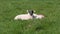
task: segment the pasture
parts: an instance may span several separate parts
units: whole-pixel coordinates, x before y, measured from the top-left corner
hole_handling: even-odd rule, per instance
[[[60,15],[60,0],[0,0],[0,34],[60,34],[60,17],[59,19]],[[40,20],[40,19],[27,20],[21,21],[23,20],[14,20],[14,18],[16,15],[28,13],[25,11],[28,9],[33,9],[37,12],[34,13],[38,14],[42,14],[45,15],[45,18]]]

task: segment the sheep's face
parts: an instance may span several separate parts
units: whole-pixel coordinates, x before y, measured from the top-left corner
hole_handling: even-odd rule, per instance
[[[32,16],[34,12],[33,10],[27,10],[28,13]]]
[[[32,11],[34,10],[29,10],[30,15],[32,16],[34,12]]]

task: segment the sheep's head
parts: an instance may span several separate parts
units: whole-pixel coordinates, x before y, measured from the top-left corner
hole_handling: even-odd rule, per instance
[[[34,10],[27,10],[28,14],[30,14],[32,16],[34,12]]]

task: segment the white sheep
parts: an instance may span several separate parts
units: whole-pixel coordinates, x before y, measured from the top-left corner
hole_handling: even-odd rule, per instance
[[[35,11],[31,10],[27,10],[28,14],[24,14],[18,15],[13,19],[15,20],[19,20],[17,19],[25,20],[34,19],[32,18],[40,19],[44,18],[44,15],[39,14],[41,15],[34,14]]]

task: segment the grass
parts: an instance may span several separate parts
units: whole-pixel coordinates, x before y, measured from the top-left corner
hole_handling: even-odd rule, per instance
[[[60,0],[0,0],[0,34],[60,34],[60,17],[59,19],[60,15]],[[37,11],[34,13],[41,14],[45,15],[45,18],[40,20],[41,19],[27,20],[23,20],[25,21],[19,20],[15,21],[14,18],[16,15],[20,14],[27,13],[26,10],[29,9],[33,9]]]

